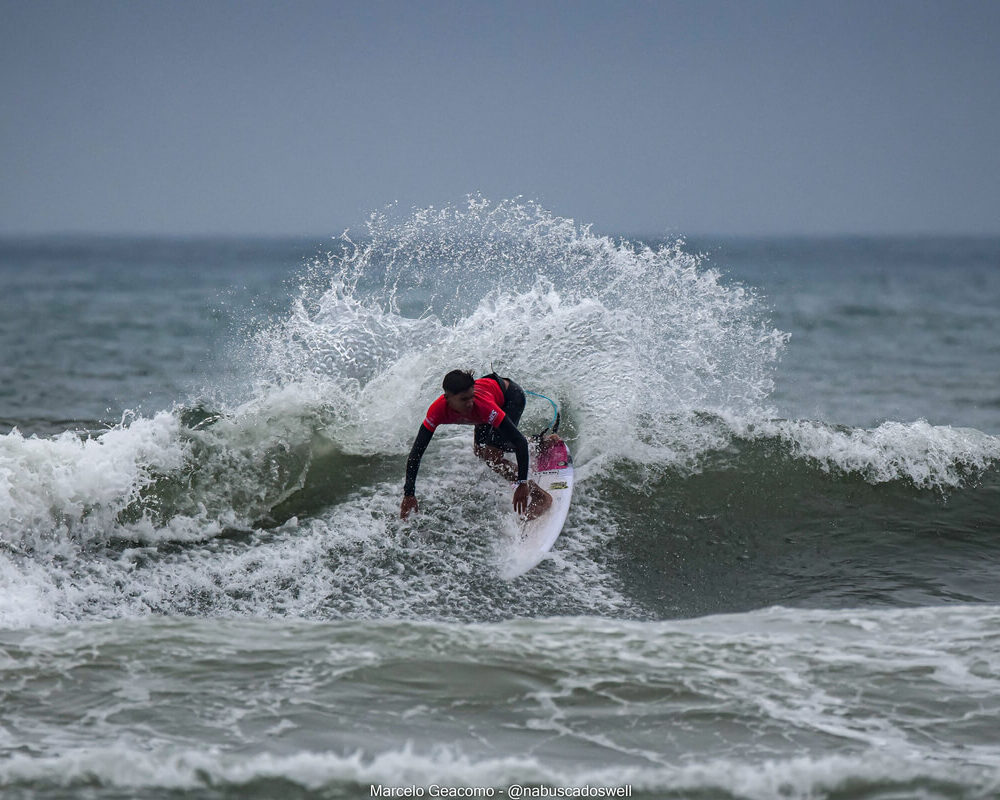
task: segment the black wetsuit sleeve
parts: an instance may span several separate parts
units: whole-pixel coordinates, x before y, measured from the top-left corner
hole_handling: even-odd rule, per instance
[[[515,446],[518,470],[518,480],[523,481],[527,479],[529,463],[529,450],[527,441],[524,436],[506,416],[497,429],[501,435]]]
[[[404,486],[404,496],[415,496],[415,483],[421,459],[424,452],[434,433],[429,430],[423,425],[421,425],[413,444],[407,460],[406,473],[406,478]]]

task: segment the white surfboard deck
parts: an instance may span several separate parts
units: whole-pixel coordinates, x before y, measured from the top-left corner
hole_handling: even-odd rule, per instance
[[[564,441],[551,434],[544,442],[539,452],[532,455],[532,469],[528,477],[552,496],[552,505],[546,512],[536,519],[528,521],[518,516],[514,541],[500,570],[501,578],[510,579],[526,573],[540,562],[556,541],[564,525],[570,506],[574,482],[574,472],[571,455]]]

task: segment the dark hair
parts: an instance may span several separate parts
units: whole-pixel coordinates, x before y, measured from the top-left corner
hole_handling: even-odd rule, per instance
[[[447,394],[458,394],[465,391],[474,385],[473,373],[470,371],[454,370],[446,374],[443,381],[442,387]]]

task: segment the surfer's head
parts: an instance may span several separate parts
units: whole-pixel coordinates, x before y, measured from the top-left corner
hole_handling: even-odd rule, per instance
[[[466,391],[474,385],[473,373],[471,371],[451,370],[444,378],[442,385],[443,390],[447,394],[458,394]]]
[[[442,385],[447,403],[452,410],[458,413],[468,413],[473,408],[474,388],[474,379],[471,371],[453,370],[445,376]]]

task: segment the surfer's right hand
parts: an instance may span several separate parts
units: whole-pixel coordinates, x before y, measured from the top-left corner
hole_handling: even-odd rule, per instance
[[[518,485],[513,496],[512,504],[516,513],[523,516],[528,512],[531,495],[532,486],[527,482]]]
[[[411,512],[418,511],[418,504],[415,496],[404,496],[400,508],[400,519],[406,519]]]

